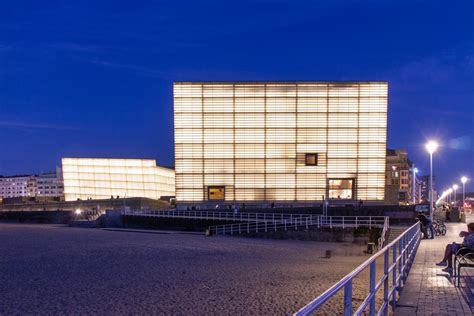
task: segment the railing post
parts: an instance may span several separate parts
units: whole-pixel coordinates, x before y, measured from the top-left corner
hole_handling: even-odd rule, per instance
[[[402,264],[403,262],[403,239],[399,239],[401,240],[398,240],[398,253],[400,257],[400,259],[398,263],[398,273],[399,281],[397,284],[398,287],[401,288],[403,280],[402,270],[403,268]]]
[[[332,230],[332,217],[333,216],[329,217],[330,221],[330,227]]]
[[[308,230],[309,229],[308,222],[308,218],[306,218],[306,229]]]
[[[275,223],[275,217],[274,219],[275,215],[273,212],[272,217],[272,222]]]
[[[403,255],[402,259],[403,259],[402,275],[402,279],[403,283],[405,283],[406,273],[406,268],[408,252],[407,241],[406,234],[404,234],[402,238],[403,244]]]
[[[384,283],[384,302],[386,305],[384,311],[383,310],[384,316],[388,316],[388,308],[389,304],[388,291],[389,284],[388,271],[389,253],[389,249],[386,250],[384,254],[384,274],[385,278]]]
[[[374,316],[375,314],[375,294],[376,272],[376,260],[373,260],[370,264],[370,293],[372,296],[372,298],[370,300],[370,316]]]
[[[344,316],[351,316],[352,314],[353,309],[352,302],[352,279],[350,279],[346,285],[344,287]]]
[[[287,221],[285,218],[284,223],[285,232],[287,229]]]
[[[342,218],[342,228],[344,229],[345,228],[344,219],[344,215]]]
[[[256,223],[256,231],[258,234],[258,221],[254,222]]]
[[[355,228],[358,228],[358,218],[356,215],[355,220]]]
[[[266,220],[264,221],[265,225],[265,232],[267,232],[267,221]]]
[[[371,217],[370,215],[369,217],[369,229],[371,229],[372,222]]]
[[[397,283],[397,265],[396,267],[397,259],[397,251],[396,244],[394,244],[392,250],[392,262],[393,266],[392,273],[392,286],[394,290],[392,292],[392,311],[395,309],[396,305],[397,289],[396,291]]]

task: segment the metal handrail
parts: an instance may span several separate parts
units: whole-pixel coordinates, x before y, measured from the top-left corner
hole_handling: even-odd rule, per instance
[[[303,220],[304,218],[318,216],[314,214],[305,214],[283,213],[253,213],[241,212],[233,213],[235,212],[209,211],[188,211],[166,210],[123,210],[121,215],[136,216],[161,217],[166,218],[184,218],[207,219],[213,219],[244,222],[248,221],[252,222],[259,221],[283,222],[284,220],[291,221],[294,219],[298,219]]]
[[[392,311],[396,306],[397,292],[400,292],[413,261],[416,251],[421,239],[420,224],[416,223],[399,236],[389,244],[368,259],[363,263],[318,297],[295,313],[294,315],[310,315],[331,298],[340,290],[344,287],[344,315],[352,315],[353,310],[352,287],[352,283],[353,279],[368,267],[370,267],[370,292],[354,314],[360,316],[369,305],[371,315],[376,315],[375,300],[376,293],[383,285],[384,295],[384,302],[377,311],[377,315],[388,315],[389,300],[392,302]],[[376,259],[383,255],[384,259],[384,274],[376,283],[376,276],[375,272],[376,264]],[[392,272],[392,285],[389,289],[389,276]],[[391,250],[392,252],[392,263],[389,265],[389,256]]]
[[[210,226],[208,229],[211,234],[218,235],[232,234],[236,233],[240,234],[245,233],[273,230],[275,231],[281,228],[287,229],[289,227],[293,227],[297,229],[301,227],[306,227],[307,229],[311,226],[324,227],[322,226],[336,227],[340,227],[344,228],[349,227],[355,228],[362,227],[370,227],[368,228],[384,226],[388,223],[388,217],[378,216],[334,216],[326,217],[319,215],[311,215],[302,218],[298,217],[294,217],[288,220],[269,222],[265,221],[261,222],[231,224],[218,225]]]

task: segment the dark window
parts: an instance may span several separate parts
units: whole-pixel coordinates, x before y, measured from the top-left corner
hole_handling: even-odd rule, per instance
[[[318,154],[314,153],[307,153],[305,156],[305,164],[311,166],[317,166],[318,164]]]

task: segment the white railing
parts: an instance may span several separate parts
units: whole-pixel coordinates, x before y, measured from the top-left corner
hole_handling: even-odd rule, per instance
[[[297,230],[301,228],[318,227],[328,227],[353,228],[366,227],[370,228],[375,227],[384,227],[388,222],[388,217],[378,216],[333,216],[325,217],[321,215],[306,215],[302,217],[296,216],[280,221],[261,221],[242,223],[220,225],[210,226],[208,230],[210,235],[229,235],[247,233],[253,233],[283,230],[293,229]]]
[[[192,219],[215,220],[221,220],[237,222],[264,222],[281,223],[286,220],[288,222],[293,222],[297,220],[301,221],[309,217],[316,217],[320,215],[306,214],[278,213],[259,213],[236,212],[208,211],[189,211],[167,210],[123,210],[121,215],[130,216],[159,217],[164,218],[187,218]]]
[[[380,236],[378,240],[378,249],[382,249],[385,242],[385,238],[389,228],[389,217],[385,217],[383,228]]]
[[[389,305],[391,301],[392,311],[396,308],[397,296],[403,286],[409,271],[421,239],[420,224],[416,223],[399,236],[393,241],[371,257],[350,273],[318,297],[302,308],[294,314],[298,316],[305,315],[310,315],[342,289],[344,289],[344,307],[343,315],[347,316],[353,314],[353,300],[352,291],[353,279],[369,267],[370,271],[369,288],[369,293],[354,313],[354,315],[362,315],[369,306],[369,315],[388,315]],[[383,257],[384,263],[383,273],[380,279],[376,280],[376,259]],[[376,297],[377,291],[383,287],[383,303],[377,312],[376,308]],[[391,263],[389,259],[391,252]],[[391,275],[391,286],[389,281]]]

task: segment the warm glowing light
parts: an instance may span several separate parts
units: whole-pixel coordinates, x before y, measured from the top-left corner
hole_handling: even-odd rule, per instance
[[[109,199],[112,197],[142,197],[154,199],[160,199],[161,196],[175,196],[174,170],[156,166],[155,160],[133,159],[69,158],[62,158],[62,166],[64,185],[64,193],[66,201],[73,201],[79,199],[85,200],[90,199]]]
[[[82,212],[82,210],[80,209],[76,209],[75,212],[76,215],[80,215]]]
[[[454,184],[452,188],[454,189],[452,190],[457,190],[458,189],[458,185],[456,184]]]
[[[312,82],[298,83],[195,83],[174,83],[175,162],[176,174],[176,198],[178,202],[197,202],[209,200],[242,201],[316,201],[329,194],[330,198],[373,200],[383,200],[385,180],[387,108],[387,84],[382,82],[365,83],[326,83]]]
[[[466,183],[468,179],[466,179],[468,178],[464,176],[462,178],[461,176],[461,181],[464,185]]]
[[[432,154],[437,150],[438,146],[439,146],[437,142],[433,141],[430,141],[425,145],[427,150],[430,154]]]
[[[450,189],[449,187],[448,192],[450,195],[453,191],[453,189],[451,188]]]
[[[420,171],[416,168],[413,169],[415,170],[413,170],[415,174],[419,172]]]

